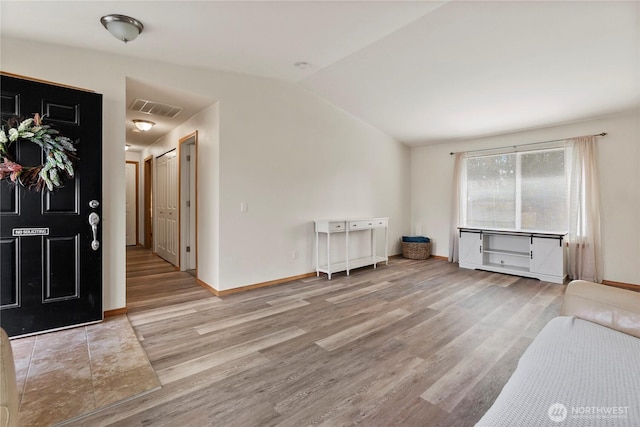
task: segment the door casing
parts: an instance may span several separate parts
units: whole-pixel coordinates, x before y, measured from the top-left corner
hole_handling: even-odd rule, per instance
[[[153,184],[152,186],[153,170],[153,156],[149,156],[144,159],[144,248],[151,250],[153,246],[153,220],[152,203],[153,197],[152,192]]]
[[[197,278],[198,252],[198,232],[197,209],[198,203],[197,199],[198,179],[198,157],[197,153],[198,141],[198,133],[197,130],[180,139],[178,144],[179,158],[179,181],[178,185],[179,191],[179,209],[178,213],[180,221],[179,233],[180,249],[180,260],[179,264],[182,271],[195,269]],[[190,252],[187,252],[187,246],[190,246]],[[190,160],[187,160],[187,156],[190,156]],[[186,215],[187,211],[190,215]]]

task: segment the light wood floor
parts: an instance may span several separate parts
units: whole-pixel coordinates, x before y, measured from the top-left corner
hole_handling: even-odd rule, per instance
[[[246,426],[364,425],[369,426],[471,426],[485,413],[514,369],[520,356],[547,321],[558,314],[565,286],[493,273],[459,269],[457,265],[434,259],[419,261],[392,259],[388,266],[360,269],[348,277],[339,273],[330,282],[324,276],[218,298],[194,283],[193,276],[174,271],[173,267],[139,247],[127,250],[128,304],[130,320],[162,384],[161,389],[78,420],[71,425]]]

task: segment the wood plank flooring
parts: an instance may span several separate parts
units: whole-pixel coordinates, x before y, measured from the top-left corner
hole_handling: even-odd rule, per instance
[[[173,267],[139,247],[127,250],[128,305],[130,321],[162,385],[161,389],[68,423],[72,425],[163,426],[337,426],[358,424],[368,426],[472,426],[485,413],[515,368],[518,358],[547,321],[558,314],[565,286],[494,273],[459,269],[457,265],[434,259],[419,261],[393,258],[387,266],[360,269],[347,276],[339,273],[329,282],[325,275],[218,298],[198,285],[189,274],[175,271]]]

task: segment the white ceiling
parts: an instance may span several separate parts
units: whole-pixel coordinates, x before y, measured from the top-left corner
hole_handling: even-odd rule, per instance
[[[120,54],[274,78],[298,84],[410,146],[502,133],[587,119],[634,108],[640,104],[640,2],[578,1],[565,2],[407,1],[141,1],[115,2],[103,1],[0,1],[1,36],[55,43]],[[98,18],[109,13],[127,14],[141,20],[146,28],[136,41],[124,45],[103,29]],[[176,92],[129,80],[126,90],[153,101],[170,103]],[[209,101],[182,94],[184,106],[205,104]],[[292,64],[301,60],[311,65],[302,71]],[[128,139],[144,136],[155,141],[159,134],[128,135]]]

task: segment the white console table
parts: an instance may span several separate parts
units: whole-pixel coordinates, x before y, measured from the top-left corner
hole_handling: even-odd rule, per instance
[[[543,232],[506,230],[459,227],[460,242],[459,247],[459,264],[460,268],[478,269],[535,278],[546,281],[562,284],[566,276],[565,258],[566,250],[563,242],[566,232]]]
[[[373,265],[375,269],[378,262],[386,262],[388,265],[388,218],[366,218],[364,219],[338,220],[315,220],[316,267],[317,277],[321,272],[327,274],[330,280],[333,273],[344,271],[349,275],[350,270],[364,266]],[[350,259],[349,242],[350,234],[363,231],[370,231],[371,237],[371,254],[367,256]],[[345,260],[336,262],[331,251],[331,235],[337,233],[344,235],[345,245]],[[324,265],[320,265],[319,252],[319,242],[321,233],[326,235],[327,253],[327,263]],[[384,229],[385,242],[384,247],[384,256],[377,255],[376,238],[376,231],[379,229]]]

